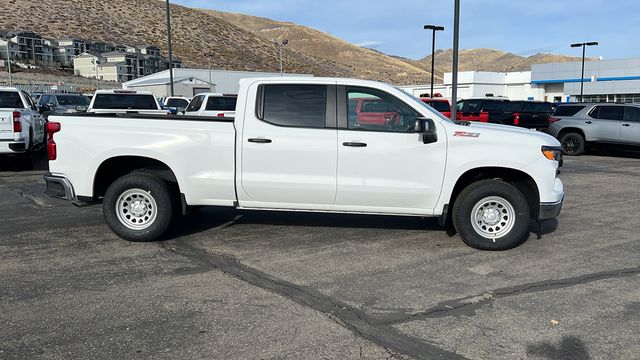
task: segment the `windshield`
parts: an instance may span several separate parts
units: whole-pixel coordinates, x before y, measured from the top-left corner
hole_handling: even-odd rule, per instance
[[[60,106],[71,106],[88,105],[87,98],[81,95],[57,95],[57,99]]]
[[[174,108],[182,107],[186,108],[189,102],[185,99],[175,98],[171,98],[167,100],[166,105],[168,107],[176,107]]]
[[[158,109],[156,101],[153,95],[141,94],[116,94],[105,93],[101,94],[96,94],[93,106],[94,109],[136,109],[151,110]]]

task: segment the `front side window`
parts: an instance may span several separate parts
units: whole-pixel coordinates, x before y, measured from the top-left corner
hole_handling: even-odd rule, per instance
[[[354,87],[347,87],[348,114],[347,121],[348,128],[354,130],[378,131],[401,132],[414,132],[416,118],[422,116],[406,104],[389,94],[385,92],[373,89]]]
[[[204,95],[198,95],[193,98],[185,110],[187,112],[189,112],[198,111],[203,103]]]
[[[467,102],[466,100],[466,105],[463,109],[463,111],[468,112],[480,112],[482,108],[482,105],[483,101],[481,100],[468,100]]]
[[[630,106],[625,106],[624,109],[624,115],[623,119],[624,121],[635,122],[640,122],[640,107]]]
[[[269,123],[282,126],[297,127],[324,128],[326,119],[327,89],[326,85],[281,85],[263,85],[263,99],[261,119]]]
[[[597,119],[610,120],[622,120],[623,108],[622,106],[597,106],[588,114],[593,118]]]

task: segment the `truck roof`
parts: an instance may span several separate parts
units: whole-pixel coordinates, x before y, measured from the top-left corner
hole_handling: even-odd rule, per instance
[[[10,91],[19,92],[20,90],[18,88],[14,87],[0,87],[0,91]]]

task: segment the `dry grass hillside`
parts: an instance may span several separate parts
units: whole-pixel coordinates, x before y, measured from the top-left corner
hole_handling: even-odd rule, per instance
[[[421,68],[401,60],[373,50],[357,46],[318,30],[288,22],[280,22],[265,18],[233,13],[229,13],[210,10],[203,10],[238,27],[249,31],[270,41],[277,39],[286,39],[290,42],[286,47],[317,58],[335,62],[348,69],[359,77],[384,80],[395,79],[395,83],[412,83],[428,81],[430,74],[430,69]]]
[[[541,53],[527,57],[523,57],[510,53],[492,49],[480,49],[465,49],[459,52],[459,71],[495,71],[499,72],[522,71],[531,71],[531,64],[541,63],[574,61],[581,60],[577,57]],[[435,56],[435,74],[442,76],[444,72],[450,72],[452,68],[452,49],[445,50],[437,50]],[[417,61],[405,59],[408,62],[418,67],[425,69],[431,69],[431,55]]]

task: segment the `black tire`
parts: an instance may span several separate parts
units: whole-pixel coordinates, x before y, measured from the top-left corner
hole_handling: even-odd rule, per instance
[[[569,156],[575,156],[583,154],[585,151],[585,146],[586,144],[584,136],[582,134],[575,132],[567,132],[560,137],[559,140],[561,144],[563,153]]]
[[[474,248],[482,250],[507,250],[518,246],[528,239],[530,220],[530,209],[526,198],[516,187],[506,182],[499,180],[489,179],[491,180],[482,180],[471,184],[460,193],[455,202],[452,214],[452,220],[455,228],[465,243]],[[489,207],[485,208],[489,215],[495,216],[496,225],[489,225],[476,218],[477,223],[473,224],[472,215],[473,209],[485,202]],[[492,232],[496,237],[485,235]],[[497,204],[493,200],[497,200]]]
[[[173,220],[175,213],[174,197],[168,183],[156,176],[151,174],[136,172],[121,177],[111,184],[104,195],[103,206],[103,212],[106,223],[116,235],[128,241],[145,242],[157,240],[165,234]],[[127,202],[135,200],[145,204],[141,210],[143,215],[134,215],[133,203]],[[145,193],[144,195],[134,194],[120,202],[120,197],[128,191],[137,191],[142,189]],[[117,210],[116,206],[130,209],[128,213],[125,208],[125,214]],[[155,208],[155,213],[147,213]],[[145,215],[149,215],[149,220],[145,219]],[[138,220],[141,224],[132,224]],[[143,201],[135,199],[143,199]],[[130,217],[126,220],[126,216]]]

